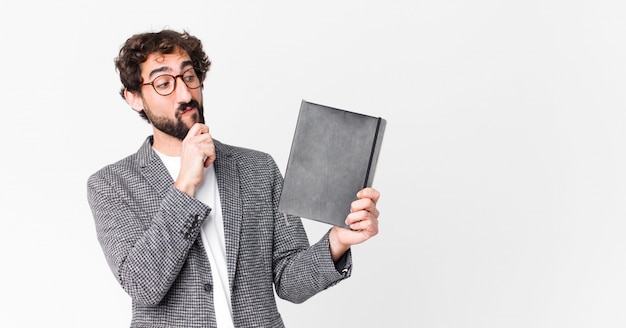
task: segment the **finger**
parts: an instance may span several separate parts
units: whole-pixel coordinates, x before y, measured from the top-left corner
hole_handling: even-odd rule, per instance
[[[203,140],[203,142],[208,142],[208,144],[204,146],[205,151],[204,155],[205,155],[204,163],[204,167],[207,168],[214,162],[216,158],[215,147],[212,138],[211,139],[210,135],[208,140]],[[209,133],[205,134],[209,135]]]
[[[377,216],[376,216],[369,212],[364,210],[354,212],[347,215],[346,220],[346,225],[350,225],[357,222],[369,220],[378,222],[377,221]]]
[[[195,123],[189,130],[187,134],[187,136],[196,136],[207,133],[209,132],[209,128],[205,124],[199,123]]]
[[[369,187],[360,190],[357,194],[357,198],[360,199],[367,198],[371,199],[374,203],[378,203],[377,202],[380,197],[380,195],[379,191],[373,188]]]
[[[204,162],[204,167],[207,168],[214,162],[215,158],[215,156],[209,156],[208,158],[207,156]]]
[[[373,236],[377,234],[378,232],[378,225],[376,221],[372,220],[362,220],[364,221],[359,221],[354,223],[348,226],[353,230],[364,234],[368,236],[368,238]]]
[[[205,134],[211,135],[210,134],[210,130],[208,126],[204,124],[200,123],[196,123],[193,125],[199,125],[200,127],[200,133],[204,135]]]
[[[212,136],[208,130],[206,131],[208,132],[202,132],[198,135],[197,136],[197,140],[198,142],[210,144],[212,147],[213,143],[213,139]]]
[[[363,198],[363,199],[359,199],[352,202],[351,204],[351,208],[350,209],[351,213],[361,211],[366,211],[372,214],[376,217],[378,217],[379,213],[378,208],[377,210],[376,205],[371,198]]]
[[[211,143],[210,149],[209,153],[206,154],[207,156],[205,160],[205,167],[207,167],[211,165],[215,160],[216,159],[216,155],[213,143]]]

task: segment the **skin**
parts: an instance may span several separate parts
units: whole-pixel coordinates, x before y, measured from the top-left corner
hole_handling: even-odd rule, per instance
[[[125,91],[125,97],[130,106],[137,111],[145,110],[151,122],[168,122],[173,123],[180,121],[190,130],[182,140],[166,133],[156,127],[157,123],[153,123],[153,132],[154,138],[153,147],[160,152],[169,156],[179,156],[181,161],[181,169],[175,182],[174,187],[194,198],[197,186],[201,183],[203,176],[203,170],[211,165],[215,159],[215,148],[208,126],[200,122],[204,121],[200,109],[192,106],[187,106],[184,110],[180,110],[181,105],[189,103],[192,99],[202,105],[202,88],[190,89],[178,78],[176,88],[169,96],[162,96],[156,93],[150,85],[144,85],[141,94]],[[344,253],[353,245],[364,242],[378,233],[378,219],[379,213],[376,204],[380,196],[379,192],[373,188],[364,188],[357,193],[357,199],[351,203],[351,212],[346,218],[346,222],[352,230],[333,226],[329,234],[330,251],[333,261],[339,260]],[[145,62],[141,64],[141,72],[143,81],[148,82],[162,74],[169,74],[176,76],[191,67],[191,60],[186,52],[182,51],[171,54],[162,54],[154,53],[148,56]]]

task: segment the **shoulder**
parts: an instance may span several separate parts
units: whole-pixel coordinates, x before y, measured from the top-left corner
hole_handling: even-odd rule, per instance
[[[131,155],[114,163],[106,165],[95,172],[88,178],[87,183],[88,190],[106,190],[113,187],[116,190],[126,190],[132,184],[136,184],[140,178],[140,169],[137,164],[136,155]]]
[[[236,159],[240,162],[244,161],[259,162],[263,162],[267,163],[268,161],[273,162],[273,159],[271,155],[265,152],[257,150],[233,145],[225,144],[217,140],[214,140],[216,151],[218,156],[220,155],[228,157],[232,157]]]
[[[138,166],[137,161],[137,154],[133,154],[128,156],[113,163],[105,165],[94,173],[93,175],[111,174],[115,172],[119,172],[131,170],[135,170]]]
[[[265,152],[249,148],[224,144],[218,141],[214,140],[216,151],[216,164],[220,167],[228,167],[232,168],[237,167],[240,175],[261,179],[262,178],[275,178],[282,175],[279,168],[271,155]]]
[[[127,179],[135,175],[140,174],[141,168],[143,166],[150,162],[151,158],[156,158],[156,154],[151,154],[151,148],[150,139],[148,139],[142,145],[136,153],[127,156],[113,163],[105,165],[90,176],[88,181],[99,180],[106,180]]]

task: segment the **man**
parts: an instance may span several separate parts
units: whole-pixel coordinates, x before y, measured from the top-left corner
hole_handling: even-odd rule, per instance
[[[211,64],[199,40],[186,32],[164,31],[134,35],[126,41],[115,61],[123,86],[121,93],[131,107],[152,124],[153,132],[135,154],[103,168],[88,179],[88,198],[95,221],[97,236],[109,265],[122,287],[132,298],[132,327],[284,327],[277,309],[273,287],[279,297],[298,304],[351,275],[351,246],[378,234],[377,190],[368,187],[360,191],[346,220],[351,229],[333,227],[316,243],[310,246],[300,219],[292,216],[285,217],[276,209],[282,186],[282,175],[269,154],[224,144],[212,138],[208,126],[204,124],[202,93],[203,82]]]

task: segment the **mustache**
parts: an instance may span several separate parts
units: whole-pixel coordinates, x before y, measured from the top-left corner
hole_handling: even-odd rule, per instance
[[[198,109],[200,109],[200,105],[199,104],[196,100],[193,99],[187,103],[183,104],[180,105],[178,109],[180,111],[185,111],[187,107],[194,107]]]

